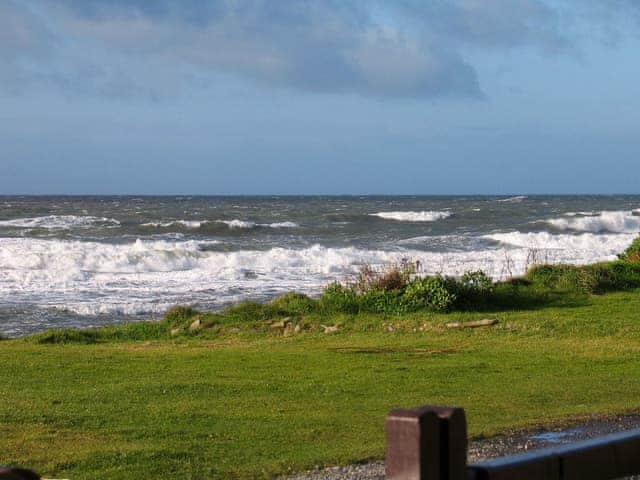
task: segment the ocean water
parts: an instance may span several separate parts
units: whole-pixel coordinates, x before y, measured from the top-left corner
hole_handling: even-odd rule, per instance
[[[498,279],[520,274],[533,262],[564,262],[578,264],[612,259],[629,245],[640,230],[640,196],[534,196],[492,197],[488,196],[406,197],[87,197],[0,197],[0,334],[18,336],[53,327],[84,327],[157,317],[174,304],[188,304],[212,310],[243,299],[267,299],[290,289],[316,295],[328,282],[349,278],[363,263],[382,266],[405,258],[420,262],[423,272],[456,275],[479,268]]]

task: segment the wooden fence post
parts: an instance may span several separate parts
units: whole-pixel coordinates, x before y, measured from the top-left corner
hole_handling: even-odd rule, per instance
[[[466,467],[466,447],[467,443],[465,415],[463,409],[432,406],[425,406],[417,409],[397,409],[389,413],[386,422],[386,453],[385,468],[387,480],[464,480]]]

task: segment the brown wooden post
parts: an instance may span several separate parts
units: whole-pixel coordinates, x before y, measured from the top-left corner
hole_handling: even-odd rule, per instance
[[[463,409],[432,406],[425,406],[417,409],[401,409],[390,411],[386,421],[386,454],[385,467],[387,480],[464,480],[466,465],[466,421]]]
[[[17,468],[4,467],[0,466],[0,480],[40,480],[40,476],[33,472],[29,470]]]

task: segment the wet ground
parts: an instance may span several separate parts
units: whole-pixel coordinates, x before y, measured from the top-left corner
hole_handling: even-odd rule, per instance
[[[508,455],[524,453],[539,449],[585,440],[618,432],[640,428],[640,414],[605,418],[597,418],[585,419],[566,425],[543,429],[543,428],[509,433],[488,438],[476,438],[471,441],[468,450],[468,463],[473,463],[492,458]],[[380,461],[356,465],[318,469],[287,478],[289,480],[384,480],[384,463]]]

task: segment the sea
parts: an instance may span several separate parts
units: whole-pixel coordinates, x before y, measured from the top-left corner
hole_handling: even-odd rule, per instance
[[[289,290],[317,296],[329,282],[349,280],[365,264],[381,269],[404,260],[419,262],[422,274],[460,275],[467,271],[483,270],[496,280],[522,274],[533,263],[561,263],[582,264],[615,259],[640,232],[640,196],[517,196],[161,196],[0,196],[0,334],[10,338],[53,328],[102,326],[126,321],[161,318],[166,309],[178,304],[191,305],[199,309],[214,310],[242,300],[266,300]]]

